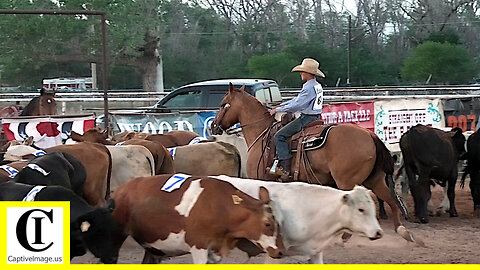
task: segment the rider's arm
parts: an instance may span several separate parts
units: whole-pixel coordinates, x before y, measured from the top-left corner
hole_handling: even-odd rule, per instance
[[[277,107],[276,111],[281,112],[290,112],[294,113],[301,110],[306,109],[309,105],[309,104],[316,96],[314,91],[308,91],[308,89],[302,89],[302,90],[298,96],[289,102],[285,104],[282,104],[278,109]]]

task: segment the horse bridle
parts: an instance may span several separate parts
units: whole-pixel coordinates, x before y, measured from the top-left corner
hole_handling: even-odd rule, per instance
[[[250,123],[245,124],[238,127],[233,127],[233,126],[224,130],[221,126],[221,125],[214,124],[213,127],[215,128],[217,127],[224,132],[229,135],[236,133],[234,131],[234,130],[241,129],[245,127],[250,126],[259,122],[261,122],[268,118],[270,116],[267,116],[260,119],[254,121]],[[226,103],[226,104],[222,106],[222,109],[217,116],[218,122],[221,122],[225,114],[231,106],[229,103]],[[268,127],[266,128],[262,134],[268,129]]]

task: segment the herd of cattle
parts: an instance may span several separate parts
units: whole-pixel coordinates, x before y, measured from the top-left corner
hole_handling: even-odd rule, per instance
[[[252,256],[267,252],[266,262],[275,262],[285,256],[312,263],[323,263],[322,253],[332,240],[341,237],[346,241],[352,233],[364,235],[372,240],[382,238],[383,232],[377,220],[375,205],[368,189],[358,186],[348,192],[329,187],[297,182],[283,183],[246,179],[243,168],[245,149],[220,141],[201,141],[196,133],[185,131],[173,131],[164,135],[125,132],[109,138],[107,133],[92,129],[82,135],[72,132],[71,137],[76,143],[62,145],[46,149],[38,149],[33,145],[11,142],[5,147],[0,174],[0,201],[70,201],[71,212],[70,245],[71,258],[84,255],[88,250],[104,263],[117,263],[120,248],[128,235],[132,237],[145,249],[144,263],[157,263],[163,258],[191,253],[194,263],[215,263],[235,247]],[[459,159],[467,159],[475,214],[480,216],[480,134],[474,133],[469,138],[465,148],[465,138],[458,128],[447,132],[419,125],[405,133],[400,142],[406,174],[415,206],[415,216],[423,223],[428,222],[427,204],[430,198],[431,179],[437,180],[440,185],[446,186],[450,215],[457,216],[454,201],[454,190],[458,174],[457,163]]]

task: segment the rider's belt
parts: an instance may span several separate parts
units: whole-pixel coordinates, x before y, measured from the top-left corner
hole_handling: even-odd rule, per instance
[[[316,117],[320,117],[322,115],[320,114],[306,114],[302,113],[303,115]]]

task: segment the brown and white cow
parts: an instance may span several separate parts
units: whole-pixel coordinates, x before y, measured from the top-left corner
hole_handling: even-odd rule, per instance
[[[277,259],[285,253],[277,222],[273,215],[268,191],[264,188],[259,189],[258,200],[240,191],[227,182],[215,180],[209,177],[198,177],[179,174],[138,178],[130,181],[118,188],[113,194],[116,205],[113,215],[117,222],[121,224],[125,230],[117,243],[119,248],[127,236],[131,235],[146,250],[143,262],[149,263],[167,256],[175,256],[191,253],[195,263],[217,262],[233,248],[239,239],[248,239]]]

